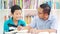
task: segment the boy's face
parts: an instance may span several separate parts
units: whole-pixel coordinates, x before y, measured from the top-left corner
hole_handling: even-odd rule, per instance
[[[19,20],[21,16],[22,11],[20,10],[15,10],[14,14],[12,15],[15,20]]]
[[[39,18],[41,18],[45,20],[49,19],[48,18],[48,14],[43,12],[43,9],[42,8],[38,8],[38,14]]]

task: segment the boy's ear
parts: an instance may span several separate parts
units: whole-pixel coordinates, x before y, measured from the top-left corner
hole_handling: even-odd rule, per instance
[[[14,14],[10,13],[11,16],[14,16],[12,15]]]

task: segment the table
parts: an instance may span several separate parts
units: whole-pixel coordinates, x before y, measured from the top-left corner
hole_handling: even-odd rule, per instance
[[[36,34],[34,33],[28,33],[28,30],[19,30],[21,31],[14,30],[16,31],[6,32],[4,33],[7,34]],[[46,32],[41,32],[37,34],[55,34],[57,33],[51,32],[52,33]]]

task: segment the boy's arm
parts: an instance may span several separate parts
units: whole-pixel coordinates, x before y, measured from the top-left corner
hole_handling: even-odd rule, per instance
[[[4,23],[4,32],[8,32],[9,30],[8,24],[6,20]]]
[[[24,27],[25,25],[26,27],[26,22],[22,20],[22,23],[20,25]]]

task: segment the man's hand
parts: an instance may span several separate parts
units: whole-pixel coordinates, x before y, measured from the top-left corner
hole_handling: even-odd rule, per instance
[[[58,31],[54,29],[50,29],[52,30],[49,30],[49,32],[56,32]]]
[[[43,30],[31,29],[30,28],[29,32],[37,34],[40,32],[50,32],[48,33],[52,32],[56,32],[56,30],[52,29]]]
[[[31,29],[27,31],[31,33],[34,34],[38,34],[38,30],[36,29]]]

